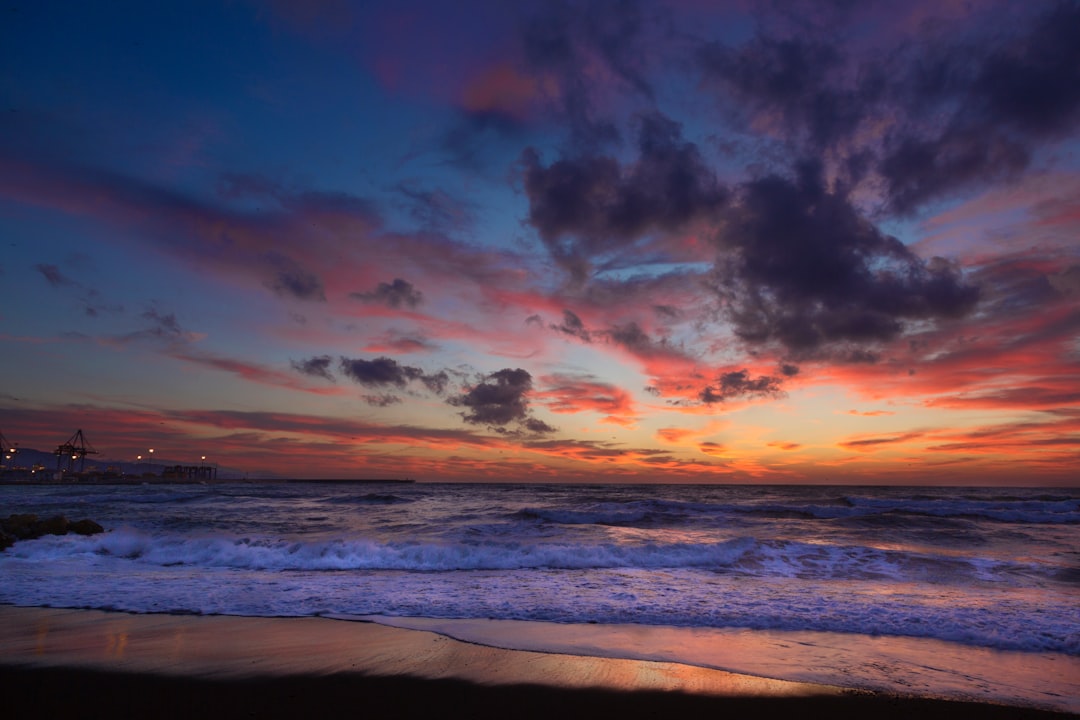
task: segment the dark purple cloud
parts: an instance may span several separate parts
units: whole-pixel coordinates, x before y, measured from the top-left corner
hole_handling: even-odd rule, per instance
[[[1080,117],[1080,3],[1066,1],[1044,6],[1049,9],[1016,39],[987,47],[990,53],[978,61],[971,86],[971,95],[978,104],[977,110],[986,116],[1032,136],[1076,134],[1076,122]]]
[[[576,314],[569,310],[563,309],[563,321],[558,324],[551,324],[550,328],[566,335],[577,338],[587,343],[592,343],[592,334],[585,326],[582,320]]]
[[[390,283],[380,282],[376,288],[372,291],[361,293],[351,293],[349,297],[364,302],[385,305],[392,308],[398,308],[402,307],[415,308],[423,302],[423,295],[409,282],[400,278],[396,278]]]
[[[858,65],[853,73],[850,69],[850,60],[834,42],[803,37],[773,38],[759,36],[736,49],[715,42],[704,45],[697,53],[698,64],[709,84],[719,84],[735,101],[724,108],[738,123],[748,124],[756,114],[771,113],[781,118],[787,132],[819,149],[830,147],[853,132],[880,97],[884,81],[881,70],[872,64]]]
[[[617,325],[604,332],[610,342],[623,347],[639,357],[647,357],[659,354],[678,354],[677,350],[669,345],[664,339],[657,341],[650,336],[635,322],[629,322],[624,324]]]
[[[88,317],[96,317],[102,312],[119,313],[123,311],[122,305],[105,302],[100,291],[85,285],[64,274],[59,267],[53,264],[40,263],[33,266],[53,288],[71,288],[77,290],[84,314]]]
[[[1015,176],[1029,164],[1030,152],[1024,144],[993,127],[978,126],[965,128],[952,126],[933,138],[906,136],[882,158],[879,170],[886,183],[889,210],[901,215],[911,214],[928,201],[951,194],[957,189],[993,179],[1007,179]]]
[[[150,337],[172,341],[185,340],[188,335],[187,331],[181,326],[174,313],[163,313],[153,308],[142,313],[141,317],[151,323],[149,327],[136,333],[139,337]]]
[[[775,398],[783,395],[780,378],[764,375],[752,377],[747,369],[725,373],[719,376],[714,383],[703,388],[699,395],[700,400],[706,404],[716,403],[739,397],[758,398]]]
[[[65,276],[56,265],[50,264],[36,264],[35,268],[45,279],[53,287],[69,286],[77,284],[73,280]]]
[[[272,277],[266,281],[265,285],[280,296],[294,298],[300,300],[326,302],[326,296],[322,281],[318,276],[307,270],[298,262],[290,258],[277,254],[269,254],[267,259],[272,268]]]
[[[414,382],[419,382],[432,393],[441,394],[445,392],[449,381],[449,375],[445,370],[431,375],[419,368],[401,364],[392,358],[380,357],[373,360],[359,359],[351,359],[342,357],[340,361],[340,369],[349,378],[365,387],[380,387],[391,386],[403,388]]]
[[[655,94],[648,77],[648,63],[654,54],[648,50],[653,44],[650,37],[662,25],[649,5],[633,0],[589,0],[575,3],[555,2],[539,4],[540,10],[526,19],[522,25],[522,45],[526,67],[538,75],[557,78],[559,92],[558,120],[569,132],[569,142],[576,150],[591,149],[620,140],[615,122],[596,101],[604,89],[598,73],[582,72],[583,68],[597,64],[623,88],[642,99],[651,100]]]
[[[402,398],[392,394],[372,395],[368,394],[361,396],[366,403],[373,406],[382,408],[401,403],[403,402]]]
[[[317,377],[332,381],[335,380],[329,369],[332,363],[332,358],[328,355],[314,356],[306,360],[290,362],[291,367],[298,372],[313,377]]]
[[[448,402],[453,406],[465,408],[462,417],[469,424],[493,426],[504,429],[509,425],[515,424],[532,433],[554,432],[555,428],[532,416],[529,407],[528,396],[533,387],[531,374],[522,369],[506,368],[490,374],[458,396],[451,398]]]
[[[925,262],[896,238],[883,234],[858,212],[845,194],[825,188],[819,165],[802,164],[795,179],[772,175],[744,185],[739,202],[727,215],[723,232],[718,235],[717,291],[725,304],[727,316],[738,336],[751,344],[776,342],[792,356],[811,355],[823,348],[888,341],[902,333],[905,321],[957,318],[972,310],[978,298],[977,288],[965,282],[956,266],[938,258]]]
[[[859,54],[835,42],[836,35],[859,14],[820,8],[833,27],[808,14],[790,16],[783,30],[764,22],[757,37],[738,46],[707,42],[694,55],[706,87],[718,93],[726,120],[752,132],[753,123],[762,118],[784,132],[776,140],[803,157],[823,157],[826,152],[838,160],[837,169],[850,184],[872,179],[884,191],[883,211],[906,216],[937,200],[1018,176],[1045,143],[1076,135],[1080,118],[1080,4],[1066,1],[1011,8],[1012,25],[1001,26],[1002,9],[988,6],[951,25],[939,19],[913,37]]]
[[[464,231],[472,227],[475,221],[475,204],[455,196],[440,188],[429,189],[414,181],[400,183],[396,188],[406,209],[415,221],[426,231],[448,233]]]
[[[728,194],[693,143],[683,140],[679,124],[658,113],[648,113],[638,117],[638,161],[625,167],[612,157],[593,155],[560,159],[548,166],[542,164],[538,153],[530,147],[522,155],[524,186],[530,205],[528,220],[537,230],[553,258],[579,283],[587,278],[592,263],[597,257],[625,247],[648,233],[676,231],[699,219],[714,217],[727,201]]]

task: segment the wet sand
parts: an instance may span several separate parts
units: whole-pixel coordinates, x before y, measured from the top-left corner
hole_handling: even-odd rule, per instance
[[[906,697],[884,693],[857,692],[834,686],[777,680],[667,662],[603,658],[500,649],[461,642],[435,633],[323,618],[249,618],[216,616],[150,615],[0,606],[0,702],[5,708],[42,716],[203,718],[341,716],[388,717],[460,717],[563,718],[592,716],[667,717],[674,715],[744,717],[925,717],[1032,718],[1069,716],[1025,708]]]

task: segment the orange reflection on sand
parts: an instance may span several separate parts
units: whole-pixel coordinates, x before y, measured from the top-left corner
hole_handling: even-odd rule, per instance
[[[111,657],[121,659],[124,657],[128,642],[128,632],[111,633],[106,637],[106,641],[104,653],[106,657]]]
[[[35,655],[43,655],[46,651],[46,644],[50,629],[50,623],[48,617],[41,617],[35,625],[36,629],[35,636]]]

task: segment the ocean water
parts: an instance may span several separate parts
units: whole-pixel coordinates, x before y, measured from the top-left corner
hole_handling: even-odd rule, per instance
[[[54,536],[20,542],[0,555],[0,604],[266,616],[376,616],[388,619],[508,620],[693,629],[698,632],[748,630],[903,638],[1067,660],[1068,673],[1080,657],[1080,489],[1011,489],[770,486],[628,486],[272,483],[258,484],[0,487],[0,515],[21,512],[95,519],[109,531],[96,537]]]

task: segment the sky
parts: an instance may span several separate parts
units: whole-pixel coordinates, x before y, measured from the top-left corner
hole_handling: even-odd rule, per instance
[[[494,481],[1080,485],[1080,2],[583,0],[579,2],[118,1],[103,3],[5,0],[0,21],[0,431],[13,444],[50,451],[81,428],[101,457],[131,461],[153,446],[156,457],[188,463],[201,459],[253,476]]]

